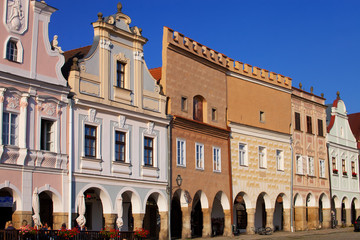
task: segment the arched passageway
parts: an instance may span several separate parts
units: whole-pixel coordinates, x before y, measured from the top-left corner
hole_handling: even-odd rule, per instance
[[[104,228],[105,222],[105,220],[103,214],[103,207],[102,202],[100,198],[100,190],[96,188],[90,188],[84,192],[85,200],[85,210],[86,208],[85,215],[86,222],[85,226],[88,230],[99,231]]]
[[[234,209],[233,207],[234,215],[234,223],[236,227],[236,229],[240,231],[241,232],[246,232],[246,230],[248,223],[247,218],[247,214],[246,205],[244,197],[244,193],[239,193],[236,197],[234,201]]]
[[[123,226],[119,229],[122,231],[133,231],[134,227],[134,219],[132,213],[132,208],[131,197],[132,193],[130,192],[125,192],[121,195],[123,200],[122,202],[123,216],[122,214]]]
[[[53,208],[52,193],[50,192],[41,192],[39,195],[40,214],[40,219],[42,224],[44,225],[46,224],[53,229]]]
[[[354,198],[351,203],[351,222],[353,225],[357,217],[356,214],[356,205],[355,203],[356,199]]]
[[[173,239],[177,239],[181,238],[182,234],[182,214],[180,202],[180,197],[179,192],[175,192],[171,203],[171,238]]]
[[[274,231],[282,231],[284,228],[284,214],[283,197],[280,195],[278,195],[278,196],[276,199],[274,213],[273,217],[273,221]]]
[[[212,236],[219,236],[223,235],[224,231],[225,221],[225,216],[223,207],[221,201],[222,192],[219,192],[215,197],[213,203],[211,215],[211,222],[212,232]]]
[[[191,236],[194,237],[202,237],[203,223],[203,217],[202,206],[200,196],[201,198],[200,193],[197,193],[194,197],[192,206],[191,217]]]
[[[160,216],[159,211],[156,200],[152,193],[148,199],[146,203],[146,209],[143,221],[143,228],[149,231],[149,235],[148,238],[153,239],[159,239],[160,225]]]
[[[0,209],[0,229],[4,229],[6,222],[12,220],[12,215],[14,212],[15,207],[13,201],[12,190],[10,189],[4,188],[0,190],[0,198],[1,202]]]
[[[264,194],[260,194],[257,199],[256,205],[255,218],[255,228],[264,227],[266,227],[266,223],[267,215],[266,211],[265,202],[263,195]]]

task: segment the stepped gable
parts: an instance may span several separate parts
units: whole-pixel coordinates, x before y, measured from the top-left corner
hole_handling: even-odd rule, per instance
[[[182,49],[192,53],[193,54],[208,61],[225,68],[235,73],[255,79],[289,89],[291,89],[292,83],[292,79],[283,75],[268,71],[268,70],[237,61],[235,61],[225,55],[207,47],[195,41],[190,38],[186,37],[182,34],[171,29],[167,27],[164,27],[164,38],[166,38],[167,42]]]
[[[359,113],[349,114],[348,117],[349,124],[352,131],[357,141],[357,148],[360,149],[360,111]]]
[[[75,58],[81,59],[85,57],[90,50],[92,46],[90,45],[88,46],[82,47],[74,49],[64,52],[65,62],[65,63],[62,68],[62,73],[66,80],[68,78],[71,67],[73,63],[73,58],[77,57]]]

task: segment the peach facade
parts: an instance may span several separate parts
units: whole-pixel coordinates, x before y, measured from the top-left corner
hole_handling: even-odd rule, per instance
[[[292,125],[293,147],[294,151],[293,156],[294,175],[293,192],[295,207],[294,226],[296,231],[301,230],[325,228],[330,228],[330,191],[328,167],[325,124],[326,122],[326,112],[325,99],[321,97],[297,88],[293,87],[292,98]],[[314,211],[309,210],[314,208]]]
[[[230,201],[231,197],[230,182],[230,166],[228,160],[228,144],[229,132],[226,125],[226,78],[224,64],[211,60],[210,55],[211,50],[189,39],[184,44],[184,36],[165,27],[163,41],[163,63],[161,81],[165,94],[169,97],[168,113],[173,116],[171,136],[171,148],[172,156],[171,163],[172,169],[171,173],[172,179],[172,208],[171,212],[172,236],[177,237],[188,238],[192,236],[231,235],[231,210]],[[179,174],[183,180],[180,189],[176,184],[176,178]],[[201,106],[196,108],[198,99],[201,101]],[[214,164],[214,158],[218,159],[219,165]],[[175,229],[182,224],[182,229]],[[201,116],[197,116],[199,111]]]

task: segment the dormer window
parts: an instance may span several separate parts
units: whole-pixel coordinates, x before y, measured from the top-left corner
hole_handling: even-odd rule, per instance
[[[125,88],[125,66],[126,64],[122,62],[118,61],[117,62],[117,70],[116,74],[117,72],[116,86],[120,88]]]
[[[12,40],[9,40],[7,44],[6,55],[6,59],[8,59],[8,60],[16,62],[17,61],[18,51],[16,44],[16,42]]]

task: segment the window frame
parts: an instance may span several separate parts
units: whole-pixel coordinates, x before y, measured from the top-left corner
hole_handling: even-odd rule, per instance
[[[247,168],[248,164],[248,145],[246,143],[240,142],[238,144],[239,163],[239,166],[246,166]],[[241,156],[240,152],[241,152],[245,153],[243,154],[244,160],[243,164],[241,164]],[[244,146],[243,152],[241,149],[240,151],[240,145]]]
[[[198,170],[204,170],[204,144],[200,143],[197,143],[196,141],[195,146],[195,168]],[[201,158],[198,159],[199,153]],[[200,162],[200,165],[198,165],[198,162]],[[200,150],[198,154],[198,149]]]
[[[299,112],[295,112],[295,130],[301,131],[301,114]]]
[[[127,138],[127,133],[128,132],[116,129],[115,128],[114,137],[114,161],[119,163],[126,163],[127,161],[127,154],[128,156],[127,149],[127,143],[128,145]],[[122,160],[117,160],[117,155],[118,157],[117,150],[117,145],[122,146],[123,146],[124,151],[123,156],[124,159]],[[124,140],[123,143],[120,139],[120,141],[115,140],[117,139],[117,133],[123,134],[124,136]]]
[[[323,159],[319,159],[319,177],[322,178],[326,178],[325,167],[325,160]]]
[[[324,137],[323,124],[323,120],[322,119],[318,119],[318,136]]]
[[[177,166],[184,167],[186,167],[186,140],[179,138],[177,138],[176,141],[176,160]],[[179,146],[179,143],[182,143],[181,148],[180,150]],[[182,160],[180,164],[179,159],[183,159]],[[181,153],[179,156],[179,151],[181,151]]]
[[[187,112],[188,110],[188,98],[185,96],[181,96],[180,105],[181,103],[181,109],[183,112]]]
[[[98,154],[97,148],[98,146],[98,142],[97,144],[98,138],[98,126],[85,123],[84,126],[84,156],[88,158],[97,158]],[[94,155],[89,155],[86,150],[87,148],[87,139],[94,141],[95,145],[93,148],[94,150]],[[93,128],[95,133],[95,136],[90,135],[86,135],[86,131],[87,125],[89,128]],[[91,147],[90,149],[92,149]]]
[[[296,165],[296,174],[301,175],[305,174],[304,173],[303,164],[303,156],[299,154],[298,153],[295,157]]]
[[[284,150],[278,149],[274,150],[276,151],[276,157],[277,171],[284,171]],[[280,154],[277,153],[279,152]]]
[[[219,147],[214,147],[213,145],[212,149],[213,161],[213,171],[216,172],[221,172],[221,148]]]
[[[56,125],[57,121],[52,119],[42,118],[40,120],[40,150],[43,151],[55,152],[56,136]],[[43,122],[51,123],[50,131],[49,132],[47,126],[46,128],[46,133],[47,134],[43,133]],[[50,141],[48,138],[48,134],[50,134]],[[49,146],[48,148],[48,144],[50,144]],[[44,146],[45,143],[45,148]]]
[[[260,111],[259,114],[259,120],[261,123],[265,123],[266,119],[265,116],[265,112],[264,111]]]
[[[19,38],[13,36],[9,36],[4,43],[4,53],[3,58],[11,62],[18,63],[22,63],[23,61],[23,47],[21,42]],[[12,59],[8,58],[8,46],[9,42],[11,42],[15,43],[17,50],[16,58]]]
[[[315,172],[314,157],[308,156],[307,159],[307,174],[310,176],[315,176]]]
[[[116,63],[116,87],[120,88],[125,89],[126,71],[126,65],[127,63],[123,61],[117,60]],[[120,65],[120,70],[119,68]],[[120,80],[119,78],[120,75]]]
[[[312,119],[312,117],[310,116],[306,116],[307,129],[307,133],[312,134],[313,134]]]
[[[267,157],[266,155],[267,151],[265,146],[258,146],[258,158],[259,168],[262,169],[266,169],[267,167],[267,161],[266,157]],[[261,151],[262,150],[264,151]]]
[[[143,152],[144,150],[143,159],[143,165],[146,167],[154,167],[154,148],[155,138],[151,136],[146,136],[146,134],[143,138]],[[151,151],[151,164],[147,163],[146,158],[146,153],[147,151]],[[146,139],[152,140],[151,141],[151,146],[147,146],[146,143]]]
[[[19,114],[17,113],[12,112],[8,111],[3,111],[3,115],[2,132],[2,137],[1,135],[3,145],[18,146],[18,138],[19,118]],[[5,119],[4,115],[7,114],[8,114],[7,129],[8,130],[6,134],[5,131],[5,127],[4,125],[6,124],[4,120]],[[14,123],[12,122],[13,116],[15,117],[15,121]],[[12,133],[12,129],[14,129],[14,133]],[[6,141],[3,140],[7,139],[6,140]]]

